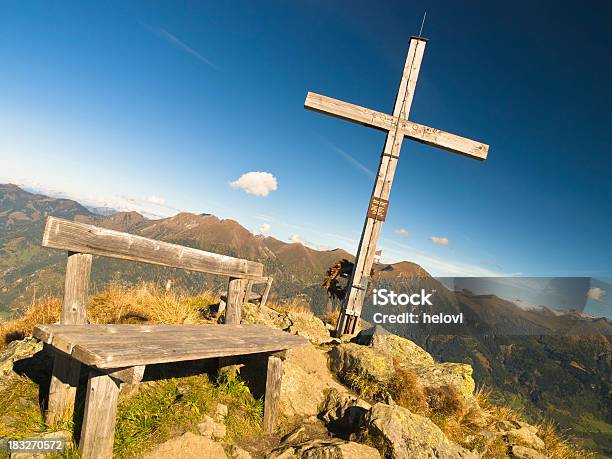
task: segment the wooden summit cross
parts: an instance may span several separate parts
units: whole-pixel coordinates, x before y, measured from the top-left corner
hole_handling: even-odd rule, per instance
[[[486,159],[489,146],[460,136],[412,122],[407,119],[410,111],[417,79],[427,40],[420,37],[412,37],[392,116],[390,115],[321,95],[309,92],[304,105],[308,109],[388,132],[381,157],[376,180],[371,197],[352,274],[350,278],[336,330],[338,336],[356,331],[369,281],[378,239],[382,224],[386,217],[390,191],[403,139],[407,137],[416,141],[481,160]]]

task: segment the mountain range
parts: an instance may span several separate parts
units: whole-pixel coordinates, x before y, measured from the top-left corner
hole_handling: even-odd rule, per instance
[[[400,291],[436,290],[436,301],[430,312],[464,312],[467,324],[457,329],[426,329],[422,327],[387,326],[391,331],[414,340],[442,361],[462,361],[473,366],[476,381],[492,388],[500,402],[521,408],[534,418],[551,417],[580,437],[582,443],[606,456],[612,454],[612,328],[608,319],[597,319],[574,311],[562,313],[543,307],[526,307],[494,295],[478,295],[466,289],[450,290],[415,263],[375,264],[372,286]],[[265,274],[274,276],[273,295],[278,300],[301,298],[317,314],[328,312],[332,303],[321,286],[326,270],[338,260],[355,258],[344,250],[315,250],[298,243],[289,243],[267,236],[255,235],[235,221],[206,214],[179,213],[173,217],[151,220],[135,212],[115,212],[111,209],[87,208],[73,200],[50,197],[26,191],[12,184],[0,185],[0,318],[16,313],[39,296],[60,294],[63,287],[66,253],[61,251],[42,248],[41,243],[46,217],[50,215],[224,254],[259,261],[265,264]],[[92,291],[102,289],[110,282],[130,284],[141,280],[163,282],[171,279],[176,288],[194,292],[207,288],[221,292],[226,286],[227,278],[96,257],[92,269]],[[370,321],[375,310],[385,312],[385,308],[375,308],[370,301],[364,305],[364,318]]]

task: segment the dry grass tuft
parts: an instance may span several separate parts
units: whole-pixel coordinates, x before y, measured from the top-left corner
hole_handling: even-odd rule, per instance
[[[364,398],[371,401],[380,401],[386,399],[386,394],[383,386],[379,385],[378,381],[371,379],[365,372],[351,371],[347,371],[342,377],[344,383],[352,390],[360,395]]]
[[[416,374],[411,370],[407,368],[403,368],[396,366],[394,375],[386,386],[386,390],[400,406],[407,408],[414,413],[423,415],[427,415],[430,411],[427,396],[422,386],[418,381]]]
[[[430,387],[425,391],[427,396],[427,403],[431,411],[444,416],[450,416],[463,418],[467,411],[466,402],[459,392],[455,387],[448,385],[444,385],[439,387]]]
[[[476,391],[474,395],[479,407],[489,416],[497,420],[522,421],[525,416],[523,412],[520,412],[512,408],[505,406],[501,406],[494,404],[491,400],[492,391],[484,387],[479,387]]]
[[[296,313],[305,313],[313,315],[312,311],[307,300],[301,297],[297,297],[281,303],[272,303],[268,302],[267,306],[272,309],[278,312],[283,313],[295,312]]]
[[[61,299],[46,297],[40,299],[31,305],[20,318],[2,323],[0,323],[0,350],[12,341],[19,340],[31,334],[35,325],[53,323],[59,321],[61,308]]]
[[[590,459],[595,457],[594,454],[586,452],[577,446],[570,437],[561,433],[558,426],[552,421],[547,420],[537,424],[538,432],[538,436],[544,441],[545,445],[546,453],[549,459]]]
[[[88,311],[89,320],[93,323],[145,323],[188,324],[202,323],[206,322],[202,313],[218,299],[210,292],[204,292],[196,296],[188,296],[172,291],[168,292],[156,285],[144,283],[131,288],[124,288],[112,285],[106,290],[94,296],[89,302]]]
[[[334,308],[336,309],[326,311],[321,318],[324,322],[333,325],[334,327],[337,325],[340,315],[340,309],[338,308]]]
[[[195,296],[191,296],[172,291],[168,292],[155,284],[143,283],[133,287],[121,287],[117,285],[111,285],[104,291],[94,295],[90,298],[88,306],[88,320],[92,323],[102,324],[107,323],[143,323],[190,324],[211,322],[204,315],[211,304],[218,302],[218,298],[212,292],[207,291]],[[62,301],[58,298],[43,298],[30,305],[21,318],[0,324],[0,349],[12,341],[22,339],[26,336],[30,335],[35,325],[59,322]]]

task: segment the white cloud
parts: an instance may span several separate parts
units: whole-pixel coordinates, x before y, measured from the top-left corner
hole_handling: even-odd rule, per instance
[[[401,228],[396,230],[395,229],[394,233],[402,237],[408,237],[410,236],[410,232],[404,228]]]
[[[449,242],[448,238],[444,237],[432,236],[430,239],[434,244],[442,246],[446,246],[450,243]]]
[[[296,233],[294,233],[289,237],[289,241],[293,243],[299,243],[305,246],[310,244],[300,235]]]
[[[266,236],[270,235],[271,231],[271,225],[267,223],[263,223],[259,228],[259,234]]]
[[[270,172],[264,172],[254,171],[243,174],[238,180],[229,183],[232,188],[239,188],[250,194],[253,194],[257,196],[266,196],[271,192],[277,190],[277,180]]]
[[[165,205],[166,200],[162,197],[151,195],[146,200],[147,202],[158,205],[162,206]]]
[[[594,287],[589,289],[587,293],[587,297],[595,301],[602,301],[604,296],[606,295],[606,290],[603,289],[598,287]]]

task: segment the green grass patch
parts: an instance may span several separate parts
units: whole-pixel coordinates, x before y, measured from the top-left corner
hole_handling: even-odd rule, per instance
[[[161,380],[145,384],[136,394],[128,397],[120,397],[115,432],[114,457],[121,458],[135,457],[163,442],[186,431],[197,432],[196,426],[205,414],[213,416],[217,403],[228,405],[228,415],[225,420],[227,431],[226,442],[230,443],[243,438],[262,435],[263,402],[253,398],[247,386],[238,376],[224,373],[212,382],[206,374],[180,378]],[[49,430],[46,425],[38,402],[38,386],[27,378],[15,377],[8,385],[0,390],[0,437],[19,438],[34,437]],[[79,458],[78,451],[72,447],[63,455],[67,458]],[[72,424],[67,424],[51,429],[72,431]]]
[[[196,431],[196,426],[204,414],[212,415],[217,403],[224,403],[230,408],[226,423],[228,431],[227,441],[262,433],[262,401],[253,399],[247,387],[238,377],[221,376],[215,383],[210,381],[207,375],[199,375],[179,379],[169,379],[155,382],[144,388],[137,394],[120,402],[115,433],[114,456],[124,458],[133,457],[185,431]]]
[[[35,433],[45,432],[46,428],[38,401],[38,386],[27,378],[23,377],[15,377],[7,386],[0,390],[0,437],[21,438],[30,437]]]

